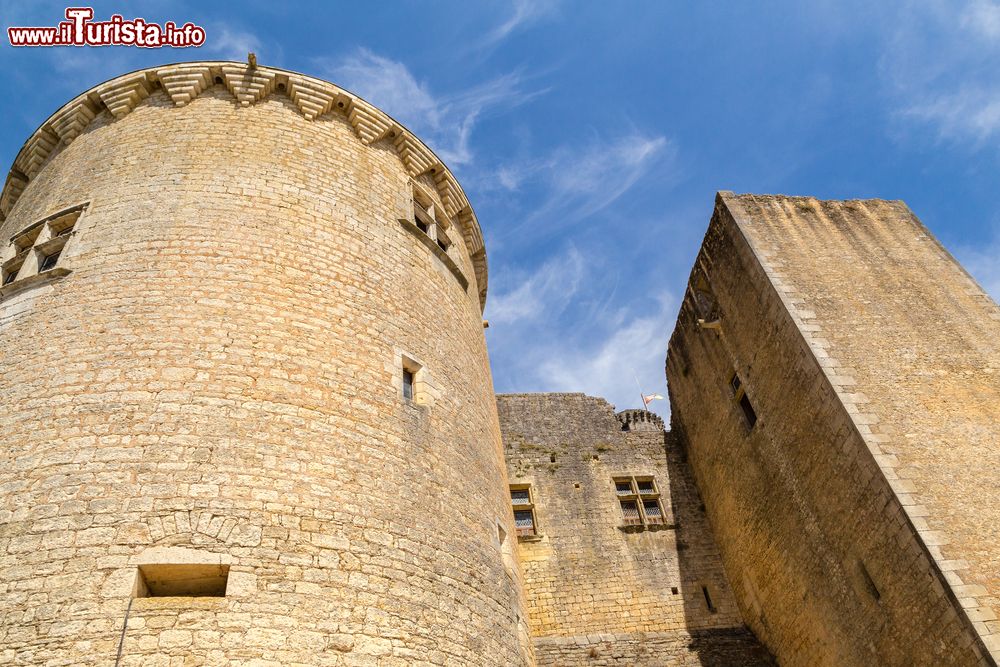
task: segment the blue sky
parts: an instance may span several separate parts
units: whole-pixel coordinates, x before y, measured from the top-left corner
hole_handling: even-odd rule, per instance
[[[689,271],[719,190],[856,198],[904,199],[996,299],[1000,298],[1000,4],[989,0],[901,2],[565,2],[498,2],[279,3],[123,2],[94,4],[97,20],[116,13],[160,23],[192,21],[207,28],[207,43],[199,49],[19,49],[0,45],[3,120],[0,155],[6,170],[25,139],[47,116],[73,95],[119,73],[153,64],[199,59],[242,59],[253,49],[260,63],[320,76],[362,95],[404,123],[437,151],[461,181],[484,228],[490,264],[488,341],[497,391],[581,391],[606,397],[620,408],[637,407],[636,373],[645,391],[665,393],[663,366],[666,347]],[[0,1],[2,25],[55,25],[66,5]]]

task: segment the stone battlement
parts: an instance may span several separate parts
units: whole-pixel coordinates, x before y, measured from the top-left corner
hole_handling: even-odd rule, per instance
[[[154,92],[164,90],[176,107],[184,107],[214,85],[223,85],[241,107],[252,106],[274,95],[287,96],[306,119],[312,121],[329,114],[340,114],[347,119],[363,144],[380,144],[393,148],[411,177],[430,176],[448,217],[456,222],[472,257],[482,307],[486,306],[487,262],[481,229],[472,207],[458,181],[433,151],[397,121],[361,98],[329,82],[290,71],[226,61],[202,61],[148,68],[116,77],[77,96],[44,121],[21,148],[6,179],[0,199],[0,224],[7,217],[30,181],[35,177],[52,154],[75,139],[106,109],[116,120],[125,117]]]

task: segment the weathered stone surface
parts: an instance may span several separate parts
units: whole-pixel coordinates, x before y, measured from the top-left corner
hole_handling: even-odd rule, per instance
[[[1000,311],[900,201],[841,201],[721,193],[669,347],[667,370],[674,427],[683,438],[745,620],[784,665],[995,665],[996,622],[980,620],[994,613],[1000,594],[1000,489],[995,482],[1000,463]],[[751,428],[729,382],[737,372],[758,419]]]
[[[138,564],[205,562],[196,552],[229,566],[232,587],[225,598],[143,597],[132,600],[120,664],[353,665],[447,664],[512,665],[532,660],[520,620],[526,616],[518,567],[504,567],[496,524],[513,529],[481,316],[481,246],[468,247],[476,221],[465,215],[447,253],[470,282],[468,289],[396,220],[412,217],[413,176],[391,142],[365,145],[336,101],[329,110],[323,97],[355,104],[331,84],[315,84],[309,119],[287,95],[291,75],[260,71],[244,77],[237,65],[197,64],[146,71],[98,87],[105,104],[90,118],[79,100],[57,118],[58,142],[43,127],[20,159],[31,181],[9,203],[0,232],[3,241],[56,211],[87,202],[61,264],[68,272],[5,322],[0,334],[0,658],[5,664],[114,664]],[[431,401],[420,405],[402,397],[401,351],[424,364]],[[441,211],[447,208],[432,177],[423,188]],[[413,164],[420,142],[410,137],[404,158]],[[446,181],[442,191],[453,207],[458,186]],[[385,115],[365,105],[370,118]]]
[[[768,655],[743,625],[683,452],[657,416],[628,410],[617,417],[608,402],[581,394],[505,394],[497,397],[511,485],[530,485],[537,518],[537,537],[521,538],[518,548],[525,577],[532,636],[539,665],[771,665]],[[623,477],[654,478],[665,521],[639,529],[625,526],[613,479]]]

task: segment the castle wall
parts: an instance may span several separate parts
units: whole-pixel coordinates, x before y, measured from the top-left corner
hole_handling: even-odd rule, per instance
[[[15,205],[7,190],[1,240],[56,211],[89,201],[59,264],[71,272],[36,289],[28,306],[7,309],[0,336],[0,662],[6,664],[113,664],[130,665],[203,664],[306,665],[515,665],[531,662],[517,561],[503,558],[497,525],[513,535],[499,432],[481,320],[480,283],[467,235],[455,233],[449,254],[470,283],[468,289],[397,219],[412,218],[412,177],[442,206],[433,178],[414,176],[391,139],[364,144],[350,118],[336,109],[311,121],[274,83],[274,71],[225,73],[227,85],[212,83],[217,70],[205,65],[187,105],[151,73],[139,74],[146,96],[136,94],[118,119],[105,108],[68,144],[60,142],[35,170]],[[141,597],[138,566],[188,563],[230,571],[225,597]],[[229,90],[254,77],[270,77],[271,94],[240,105]],[[403,354],[423,364],[415,401],[402,397]]]
[[[997,309],[900,202],[820,202],[811,199],[722,195],[700,252],[669,348],[667,370],[674,423],[685,443],[738,602],[750,626],[784,665],[993,665],[997,561],[995,517],[1000,506],[993,473],[998,463]],[[735,371],[757,419],[752,427],[730,382]]]
[[[627,433],[606,401],[581,394],[511,394],[497,396],[511,485],[530,485],[535,508],[537,536],[519,537],[518,549],[524,570],[532,636],[539,665],[770,665],[766,654],[743,625],[681,449],[659,422],[635,422]],[[664,515],[663,523],[626,527],[614,480],[625,477],[654,479]]]

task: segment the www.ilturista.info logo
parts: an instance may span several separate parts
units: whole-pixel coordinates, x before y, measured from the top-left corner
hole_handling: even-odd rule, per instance
[[[95,12],[89,7],[70,7],[65,10],[66,20],[53,27],[7,27],[10,44],[15,47],[28,46],[134,46],[146,48],[173,47],[197,47],[205,43],[205,29],[189,22],[179,27],[174,22],[168,21],[163,26],[138,18],[126,20],[120,15],[112,15],[108,21],[92,21]]]

